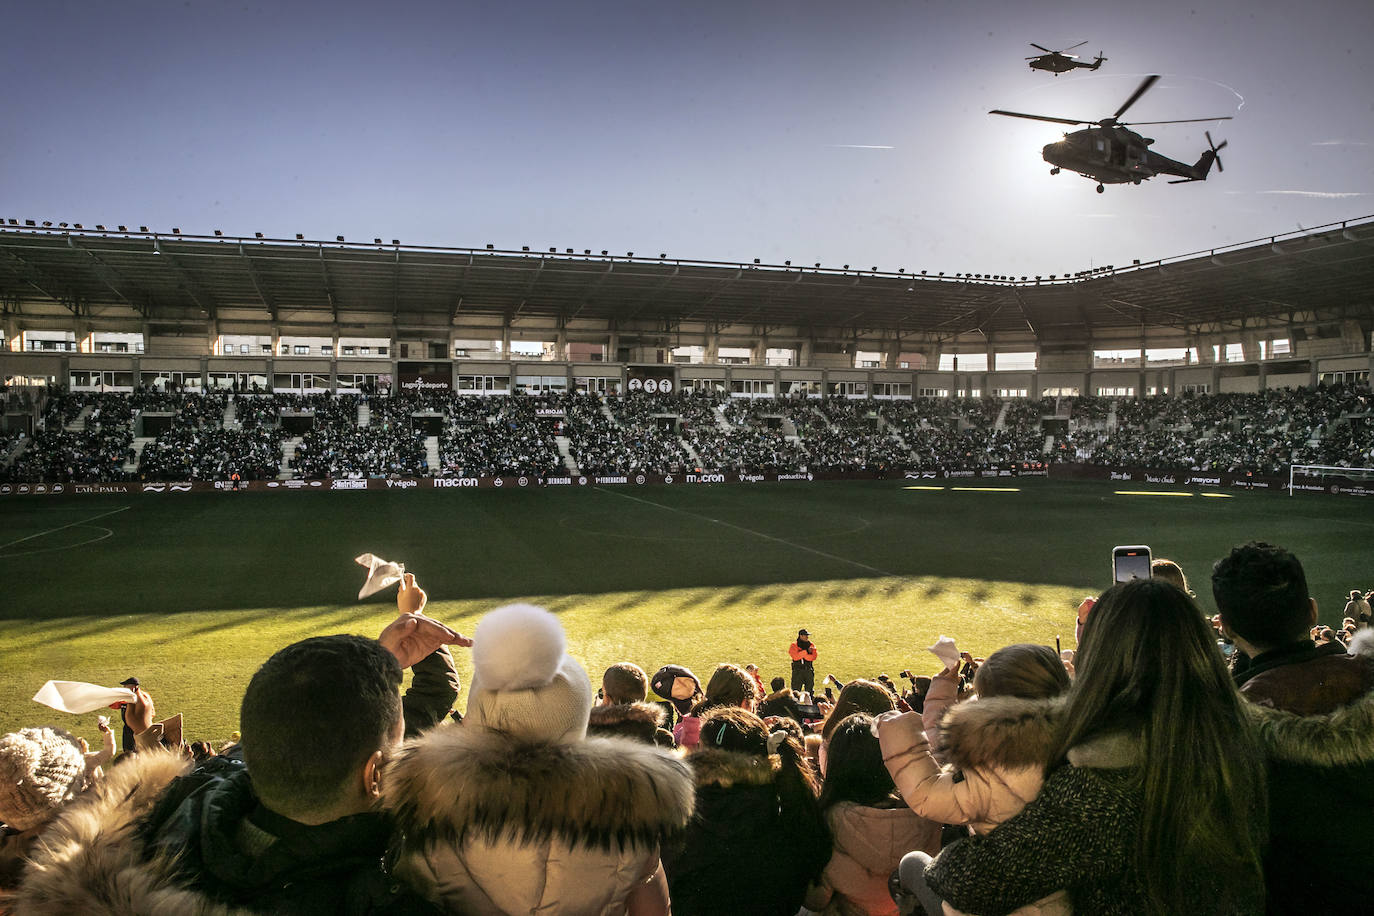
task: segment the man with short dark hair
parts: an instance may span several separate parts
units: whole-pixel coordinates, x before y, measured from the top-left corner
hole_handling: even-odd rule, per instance
[[[76,802],[83,814],[61,822],[36,856],[19,894],[21,912],[40,914],[111,912],[107,900],[128,900],[128,912],[207,912],[221,905],[277,914],[433,913],[433,908],[389,875],[382,865],[391,837],[391,822],[379,806],[382,771],[406,730],[400,689],[403,665],[413,666],[422,702],[407,703],[421,720],[437,722],[457,696],[443,687],[457,682],[424,665],[443,643],[471,645],[471,641],[420,613],[424,599],[409,576],[397,600],[402,613],[376,640],[345,635],[310,638],[277,651],[252,677],[240,706],[241,756],[218,756],[188,774],[182,757],[154,751],[113,770],[103,786]],[[439,667],[453,665],[445,652]]]
[[[1269,761],[1270,838],[1265,860],[1268,912],[1287,914],[1368,912],[1374,899],[1374,884],[1367,870],[1350,869],[1337,881],[1329,877],[1330,862],[1359,861],[1374,844],[1374,639],[1362,638],[1352,643],[1350,655],[1338,641],[1316,646],[1308,633],[1317,620],[1317,603],[1309,596],[1302,564],[1288,551],[1263,542],[1253,542],[1236,548],[1215,564],[1211,580],[1222,628],[1240,651],[1235,677],[1241,693],[1255,704],[1251,710]],[[1340,805],[1313,803],[1318,794],[1341,799]]]
[[[1347,654],[1344,646],[1334,641],[1317,647],[1308,634],[1317,621],[1317,602],[1309,595],[1305,573],[1299,560],[1286,550],[1260,541],[1237,547],[1213,566],[1212,587],[1223,630],[1245,656],[1236,667],[1237,687],[1252,702],[1303,715],[1326,714],[1366,694],[1374,685],[1374,668],[1367,661]]]
[[[597,736],[619,736],[668,747],[673,747],[672,734],[662,727],[666,716],[665,710],[659,706],[645,702],[648,689],[648,676],[639,666],[626,662],[620,662],[609,667],[603,675],[600,702],[590,710],[587,734]]]

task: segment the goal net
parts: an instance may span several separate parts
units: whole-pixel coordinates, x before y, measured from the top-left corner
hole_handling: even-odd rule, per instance
[[[1354,484],[1374,488],[1374,468],[1303,465],[1291,465],[1288,488],[1289,495],[1304,491],[1328,491],[1330,487],[1345,484]]]

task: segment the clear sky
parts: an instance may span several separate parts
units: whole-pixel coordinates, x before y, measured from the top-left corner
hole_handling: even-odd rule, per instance
[[[401,239],[416,244],[665,252],[675,257],[1017,274],[1058,273],[1167,256],[1374,213],[1374,5],[1364,0],[1237,0],[1122,2],[799,0],[520,2],[67,2],[8,4],[0,34],[0,216],[250,235]],[[1203,129],[1231,142],[1208,182],[1171,186],[1162,178],[1095,194],[1093,181],[1066,173],[1051,178],[1039,150],[1065,127],[991,116],[992,107],[1092,120],[1110,115],[1148,72],[1165,77],[1125,118],[1147,120],[1235,115],[1234,121],[1144,128],[1158,152],[1192,163],[1204,148]],[[1025,67],[1030,42],[1060,48],[1084,40],[1110,58],[1100,71],[1052,76]]]

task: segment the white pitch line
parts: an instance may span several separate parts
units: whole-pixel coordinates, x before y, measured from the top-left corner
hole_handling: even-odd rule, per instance
[[[26,541],[90,522],[128,509],[130,506],[126,505],[88,518],[76,521],[54,528],[23,537],[0,546],[0,551]]]
[[[878,575],[889,577],[893,574],[862,563],[799,544],[738,525],[724,521],[630,495],[619,491],[596,487],[598,490],[668,511],[678,513],[733,529],[790,547],[817,555],[833,561],[848,564]]]

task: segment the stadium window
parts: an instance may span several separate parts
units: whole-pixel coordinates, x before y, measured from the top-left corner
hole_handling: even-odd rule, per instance
[[[1106,349],[1093,351],[1095,365],[1128,365],[1139,364],[1142,352],[1139,348],[1132,349]]]
[[[705,346],[675,346],[671,351],[671,362],[678,364],[700,364],[705,362]]]
[[[1229,343],[1225,345],[1225,362],[1239,362],[1243,361],[1245,357],[1243,344],[1238,343]]]
[[[882,354],[876,351],[868,351],[856,350],[854,365],[857,368],[879,368],[881,365]]]
[[[1041,397],[1079,397],[1080,389],[1076,387],[1048,387],[1041,390]]]
[[[993,390],[994,395],[998,397],[1007,398],[1023,398],[1027,397],[1027,389],[1023,388],[1002,388]]]
[[[945,388],[926,387],[919,390],[919,396],[925,398],[948,398],[949,394],[949,390]]]
[[[717,364],[746,365],[752,363],[752,350],[747,347],[719,347],[717,354]]]
[[[765,364],[771,366],[787,367],[796,365],[796,350],[791,348],[768,348],[765,352]]]
[[[377,356],[386,356],[388,353],[388,347],[384,346],[379,346],[377,349]]]
[[[1193,384],[1185,384],[1182,391],[1186,394],[1209,394],[1211,388],[1210,383],[1197,383]]]
[[[1025,351],[1021,352],[1014,352],[996,353],[994,357],[994,366],[997,371],[1034,371],[1037,367],[1037,353],[1033,351]]]
[[[941,353],[937,371],[946,372],[958,371],[963,372],[987,372],[987,356],[985,352],[964,354],[952,353]]]
[[[250,344],[240,344],[240,353],[243,355],[248,355],[250,352]]]
[[[1268,356],[1263,358],[1275,358],[1288,356],[1292,355],[1291,341],[1287,338],[1278,338],[1271,341],[1263,342],[1268,344]]]
[[[320,355],[323,356],[331,356],[333,353],[333,347],[327,344],[320,347],[321,352]]]
[[[356,347],[350,345],[350,346],[342,346],[342,352],[344,356],[354,356],[356,351]]]
[[[1176,348],[1146,348],[1145,355],[1147,363],[1181,363],[1189,360],[1189,348],[1178,347]]]
[[[302,345],[298,344],[294,346],[294,355],[309,355],[309,349],[308,345]]]
[[[1105,397],[1133,397],[1135,392],[1134,387],[1119,387],[1099,387],[1096,392],[1098,396]]]

